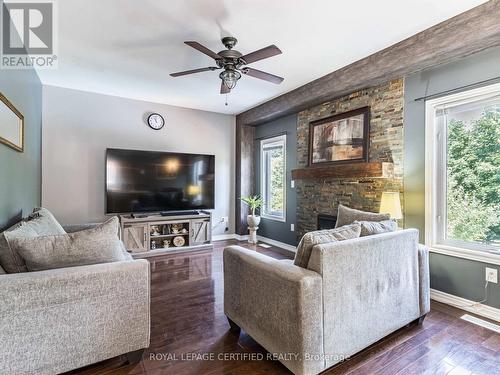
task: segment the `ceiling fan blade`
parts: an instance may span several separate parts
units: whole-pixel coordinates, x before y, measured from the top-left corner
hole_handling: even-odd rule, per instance
[[[230,93],[231,90],[225,85],[223,81],[221,81],[220,95],[221,94],[226,94]]]
[[[218,69],[220,69],[216,67],[208,67],[204,68],[201,68],[190,70],[173,73],[170,74],[170,76],[175,77],[191,74],[207,71],[212,71]]]
[[[268,81],[276,84],[280,84],[284,79],[284,78],[268,73],[255,69],[247,67],[246,67],[242,69],[241,68],[242,73],[253,77],[256,78]]]
[[[279,48],[274,45],[269,46],[261,49],[245,55],[241,57],[244,61],[248,64],[264,59],[277,55],[282,53],[282,52]]]
[[[216,60],[222,59],[222,57],[216,53],[212,51],[206,47],[197,42],[193,41],[185,41],[184,43],[201,52]]]

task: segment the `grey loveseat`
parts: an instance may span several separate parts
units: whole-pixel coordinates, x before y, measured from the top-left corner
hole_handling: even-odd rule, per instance
[[[22,375],[27,374],[50,375],[78,368],[127,353],[129,361],[138,361],[150,341],[150,275],[149,264],[145,259],[64,268],[35,272],[0,274],[0,373]]]
[[[418,244],[418,230],[405,230],[314,246],[307,268],[298,267],[290,260],[278,260],[238,246],[229,246],[224,251],[224,311],[233,329],[242,328],[268,351],[276,355],[286,367],[296,374],[316,374],[351,356],[398,329],[414,321],[421,322],[430,308],[429,289],[428,250]]]

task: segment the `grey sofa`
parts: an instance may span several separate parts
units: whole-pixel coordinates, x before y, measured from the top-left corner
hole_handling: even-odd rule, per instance
[[[140,360],[143,350],[149,346],[150,338],[150,274],[149,263],[145,260],[133,260],[33,272],[0,275],[0,373],[21,375],[25,374],[50,375],[78,368],[127,353],[129,361],[134,362]]]
[[[421,322],[430,308],[428,261],[428,250],[418,244],[418,230],[405,230],[314,246],[307,268],[296,267],[291,260],[278,260],[238,246],[229,246],[224,251],[224,310],[233,330],[243,329],[269,352],[275,354],[284,365],[295,374],[316,374],[351,356],[400,328],[414,321]]]

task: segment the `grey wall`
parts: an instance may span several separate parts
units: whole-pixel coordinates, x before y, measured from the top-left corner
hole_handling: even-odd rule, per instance
[[[255,158],[255,191],[260,195],[260,140],[281,134],[286,133],[287,138],[286,145],[286,179],[287,183],[286,194],[286,222],[283,222],[262,218],[258,233],[259,235],[295,246],[297,244],[296,233],[290,230],[290,224],[296,225],[296,193],[295,188],[291,189],[291,170],[296,168],[297,154],[296,156],[297,144],[296,132],[297,124],[297,115],[294,114],[257,126],[255,130],[255,148],[254,152]]]
[[[404,159],[404,186],[405,226],[419,228],[422,243],[424,241],[425,215],[425,101],[414,101],[420,97],[436,94],[466,85],[473,84],[500,76],[500,46],[471,56],[466,57],[454,62],[408,76],[405,80]],[[431,254],[431,287],[441,291],[472,300],[482,300],[484,292],[485,264],[473,261],[437,254]],[[500,286],[493,284],[489,288],[490,292],[489,305],[500,308]]]
[[[42,204],[52,210],[57,218],[64,224],[74,224],[104,220],[105,210],[105,148],[118,148],[210,154],[215,155],[216,164],[215,197],[215,207],[213,211],[214,235],[234,233],[234,192],[235,120],[234,116],[196,110],[50,86],[43,86],[43,169]],[[144,121],[151,112],[158,112],[164,116],[166,124],[160,131],[151,130]],[[229,218],[229,232],[224,231],[226,225],[219,222],[224,216]]]
[[[16,217],[25,216],[36,206],[40,205],[41,165],[41,135],[42,113],[42,86],[35,70],[0,70],[0,92],[23,114],[25,122],[25,148],[23,154],[0,143],[0,230],[13,221]]]
[[[480,301],[484,299],[485,271],[485,267],[495,268],[500,271],[500,267],[495,265],[439,254],[435,253],[431,253],[430,259],[431,281],[431,288],[474,301]],[[490,283],[488,287],[488,300],[485,304],[493,307],[500,308],[500,289],[499,284],[492,284]]]

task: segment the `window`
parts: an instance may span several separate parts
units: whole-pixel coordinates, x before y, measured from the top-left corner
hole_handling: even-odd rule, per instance
[[[260,149],[261,169],[261,193],[264,203],[261,213],[262,217],[282,221],[286,221],[286,196],[285,192],[286,182],[286,135],[274,137],[262,140]]]
[[[431,100],[426,102],[426,243],[432,248],[447,248],[456,250],[477,251],[500,253],[500,84],[489,86]]]

